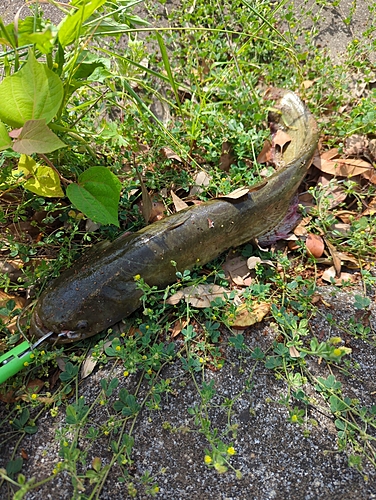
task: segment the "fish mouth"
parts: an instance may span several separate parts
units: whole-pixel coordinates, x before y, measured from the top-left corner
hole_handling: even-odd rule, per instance
[[[54,332],[45,340],[52,344],[56,343],[60,344],[71,343],[80,340],[81,336],[79,332],[68,330],[63,330],[60,332],[56,332],[54,330],[46,328],[36,310],[34,310],[31,318],[30,329],[30,333],[35,336],[39,338],[43,337],[50,333]]]

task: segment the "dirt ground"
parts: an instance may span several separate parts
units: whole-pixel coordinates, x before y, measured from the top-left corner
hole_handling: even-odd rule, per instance
[[[286,385],[260,363],[254,370],[255,362],[229,348],[225,365],[220,371],[207,373],[207,381],[214,380],[218,408],[211,410],[211,421],[221,431],[226,427],[226,415],[218,406],[227,398],[233,398],[251,381],[253,385],[250,391],[244,391],[235,404],[232,421],[237,427],[237,437],[233,440],[237,453],[232,462],[235,468],[241,470],[243,477],[238,480],[232,472],[220,475],[204,465],[203,452],[208,443],[196,427],[187,409],[200,402],[195,386],[178,363],[169,366],[162,377],[174,380],[173,394],[162,399],[159,411],[142,410],[134,434],[134,477],[139,477],[147,471],[156,476],[160,489],[155,498],[183,499],[262,500],[328,500],[376,500],[376,471],[370,467],[360,472],[348,467],[346,455],[336,452],[337,431],[332,420],[312,407],[310,418],[319,424],[310,426],[308,437],[304,437],[299,427],[287,421],[288,410],[277,402],[286,392]],[[37,434],[25,438],[22,447],[26,449],[29,457],[22,471],[28,478],[34,476],[38,480],[49,475],[58,459],[58,444],[55,439],[55,432],[64,425],[64,414],[53,419],[47,412],[39,418]],[[360,366],[354,377],[348,377],[339,372],[334,374],[343,383],[343,394],[358,399],[365,405],[374,404],[376,391],[376,348],[358,339],[350,337],[347,344],[352,350],[352,359]],[[341,2],[341,11],[329,9],[325,25],[321,27],[317,42],[330,50],[333,59],[340,58],[351,39],[361,37],[369,18],[367,7],[372,1],[358,0],[354,21],[347,29],[338,21],[351,6],[352,1]],[[346,292],[327,287],[320,291],[334,318],[334,325],[348,322],[355,314],[353,292]],[[62,472],[55,480],[38,490],[27,495],[26,500],[68,500],[72,498],[70,479]],[[95,399],[100,389],[100,380],[108,376],[110,367],[104,367],[80,383],[79,391],[89,403]],[[270,343],[274,332],[266,325],[249,328],[245,334],[247,346],[266,348]],[[99,499],[123,500],[128,497],[121,484],[116,479],[120,473],[114,466]],[[322,304],[324,314],[315,318],[311,325],[312,333],[320,339],[343,334],[323,318],[329,310]],[[0,15],[8,22],[24,2],[16,0],[2,0]],[[99,456],[105,464],[110,458],[106,442],[99,439],[92,451],[93,456]],[[124,387],[131,391],[138,383],[138,376],[122,377],[120,368],[111,377],[118,376]],[[0,468],[8,461],[12,448],[0,444]],[[105,408],[98,406],[92,418],[99,425],[106,417]],[[324,367],[309,360],[311,372],[324,376],[328,375]],[[371,304],[371,326],[376,332],[376,305]],[[7,489],[3,487],[0,498],[9,499]],[[6,407],[1,407],[0,418],[6,417]],[[47,15],[55,16],[53,8],[46,9]],[[175,5],[167,0],[165,6],[168,10]],[[136,498],[147,498],[141,492]]]

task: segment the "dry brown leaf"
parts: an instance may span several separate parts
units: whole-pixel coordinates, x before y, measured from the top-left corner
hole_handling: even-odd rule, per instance
[[[346,199],[347,195],[345,191],[344,186],[336,181],[327,174],[323,174],[318,178],[318,183],[323,186],[322,191],[326,198],[328,203],[328,208],[334,208],[340,204]]]
[[[321,236],[315,234],[309,233],[306,240],[306,246],[307,250],[312,256],[316,258],[320,258],[322,256],[325,247],[324,242]]]
[[[242,328],[250,326],[255,324],[261,322],[264,317],[269,313],[270,309],[270,304],[266,302],[261,302],[253,305],[251,309],[248,309],[246,304],[243,304],[238,307],[235,312],[235,317],[230,321],[230,325],[234,328]]]
[[[242,187],[235,189],[235,190],[228,194],[219,196],[219,198],[232,199],[236,200],[246,195],[249,191],[249,187]]]
[[[376,184],[376,171],[373,167],[372,169],[366,170],[363,172],[362,177],[366,179],[372,184]]]
[[[313,164],[321,171],[325,173],[329,174],[333,176],[348,177],[353,177],[357,175],[364,175],[369,170],[374,170],[370,163],[360,159],[326,159],[322,157],[318,157],[316,156],[313,161]]]
[[[205,172],[201,171],[196,175],[195,180],[195,184],[190,190],[189,196],[194,196],[202,192],[203,190],[201,186],[205,187],[209,185],[211,177]]]
[[[341,234],[346,236],[347,235],[350,233],[351,225],[348,223],[338,223],[340,222],[333,224],[331,227],[331,231],[335,231]]]
[[[162,219],[165,217],[165,207],[162,201],[153,201],[152,204],[151,211],[149,217],[149,222],[152,223]]]
[[[338,155],[338,148],[333,148],[327,151],[326,151],[320,155],[321,158],[325,160],[330,160],[334,158]],[[316,156],[315,157],[316,159]]]
[[[290,136],[287,133],[280,129],[278,129],[272,140],[273,147],[274,146],[278,146],[282,150],[286,144],[288,144],[292,140]]]
[[[251,284],[252,278],[249,277],[249,269],[247,265],[247,260],[240,256],[238,256],[233,258],[227,259],[223,266],[225,272],[226,278],[230,278],[234,283],[240,286],[248,286]]]
[[[342,286],[343,282],[355,282],[357,278],[353,275],[349,273],[345,272],[341,272],[340,276],[336,278],[336,271],[334,267],[334,266],[331,267],[325,270],[322,276],[322,280],[327,281],[325,282],[333,283],[338,286]]]
[[[295,346],[290,346],[289,349],[289,353],[290,357],[294,358],[298,358],[300,357],[300,353],[299,352],[296,348]]]
[[[173,305],[177,304],[183,297],[186,302],[197,308],[203,308],[210,307],[211,303],[218,298],[224,298],[230,294],[230,290],[215,284],[198,284],[200,285],[186,287],[174,294],[166,300],[166,303]]]
[[[87,354],[86,358],[81,367],[81,373],[80,371],[81,379],[83,379],[89,376],[93,371],[98,362],[98,358],[93,358],[92,355],[94,351],[98,353],[98,348],[94,349],[90,349],[89,353]],[[112,342],[113,341],[106,341],[100,351],[102,354],[106,348],[111,346]]]
[[[314,85],[315,81],[316,80],[304,80],[302,83],[303,88],[307,90],[308,89]]]
[[[272,261],[268,260],[263,260],[259,257],[255,256],[251,256],[251,257],[247,259],[247,265],[250,270],[251,270],[255,269],[258,264],[266,264],[270,266],[274,267],[274,263]]]
[[[304,217],[295,228],[293,231],[296,236],[306,236],[308,232],[306,228],[306,227],[310,222],[312,218],[309,216],[305,217]]]
[[[270,163],[272,160],[272,144],[270,140],[265,140],[263,147],[257,158],[257,162],[261,164],[264,163]]]
[[[368,205],[366,209],[362,214],[362,216],[371,215],[375,215],[376,211],[376,198],[372,198]]]
[[[351,269],[358,269],[360,268],[360,264],[359,259],[349,254],[342,252],[338,252],[338,256],[339,256],[342,262],[346,263],[346,267],[350,268]]]
[[[172,159],[177,161],[181,163],[183,163],[183,161],[181,157],[170,148],[168,147],[162,147],[161,150],[162,155],[167,159]]]
[[[181,333],[182,329],[183,329],[188,325],[188,321],[186,320],[177,320],[174,324],[171,331],[171,338],[174,338]]]
[[[220,158],[219,167],[222,171],[228,172],[230,168],[230,166],[234,163],[235,157],[233,153],[233,149],[231,144],[227,141],[225,141],[222,145],[222,150]]]
[[[141,208],[142,214],[146,223],[148,223],[150,219],[150,217],[152,210],[152,201],[150,196],[139,172],[137,170],[137,175],[140,183],[142,194],[142,204]]]
[[[171,195],[176,211],[178,212],[188,207],[188,204],[185,202],[180,198],[171,190]]]
[[[341,271],[342,263],[341,258],[338,251],[336,249],[327,239],[324,239],[325,242],[328,248],[330,253],[333,260],[333,266],[335,269],[337,278],[341,275]]]

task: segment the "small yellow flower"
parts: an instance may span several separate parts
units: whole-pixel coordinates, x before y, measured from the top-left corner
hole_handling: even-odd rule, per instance
[[[45,355],[45,351],[43,349],[40,353],[42,356]]]
[[[291,422],[296,423],[298,420],[298,416],[295,414],[291,416]]]
[[[129,375],[129,373],[127,370],[123,372],[123,376],[126,377],[130,376]]]
[[[205,455],[204,460],[205,463],[208,464],[212,463],[212,459],[209,455]]]
[[[227,451],[228,455],[235,455],[236,453],[236,451],[234,447],[231,446],[227,448]]]
[[[149,368],[147,371],[147,372],[150,376],[153,372],[152,369]]]
[[[118,351],[122,350],[121,349],[121,346],[119,345],[117,346],[116,346],[115,350]]]
[[[35,358],[35,354],[33,353],[30,354],[30,359],[34,359]]]
[[[153,492],[156,493],[160,492],[159,491],[159,487],[158,486],[154,486],[153,488]]]
[[[68,447],[69,446],[69,442],[68,441],[64,441],[63,444],[64,447]]]
[[[25,367],[29,366],[29,364],[26,360],[23,364],[24,368]]]
[[[342,354],[342,349],[338,348],[337,348],[333,350],[333,355],[336,356],[341,356]]]
[[[134,280],[137,281],[139,281],[141,278],[140,274],[138,274],[134,276]]]
[[[200,357],[199,360],[199,361],[201,364],[204,363],[205,359],[204,361],[204,358]]]
[[[38,394],[33,393],[31,396],[32,399],[35,400],[36,400],[38,396],[36,395]]]

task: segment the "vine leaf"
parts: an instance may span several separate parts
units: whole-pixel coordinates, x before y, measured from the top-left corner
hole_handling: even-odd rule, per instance
[[[104,167],[97,166],[90,168],[81,174],[78,179],[78,183],[72,183],[67,187],[66,194],[75,207],[95,222],[103,224],[113,224],[119,228],[118,215],[118,207],[120,196],[121,184],[117,177],[109,170]]]

